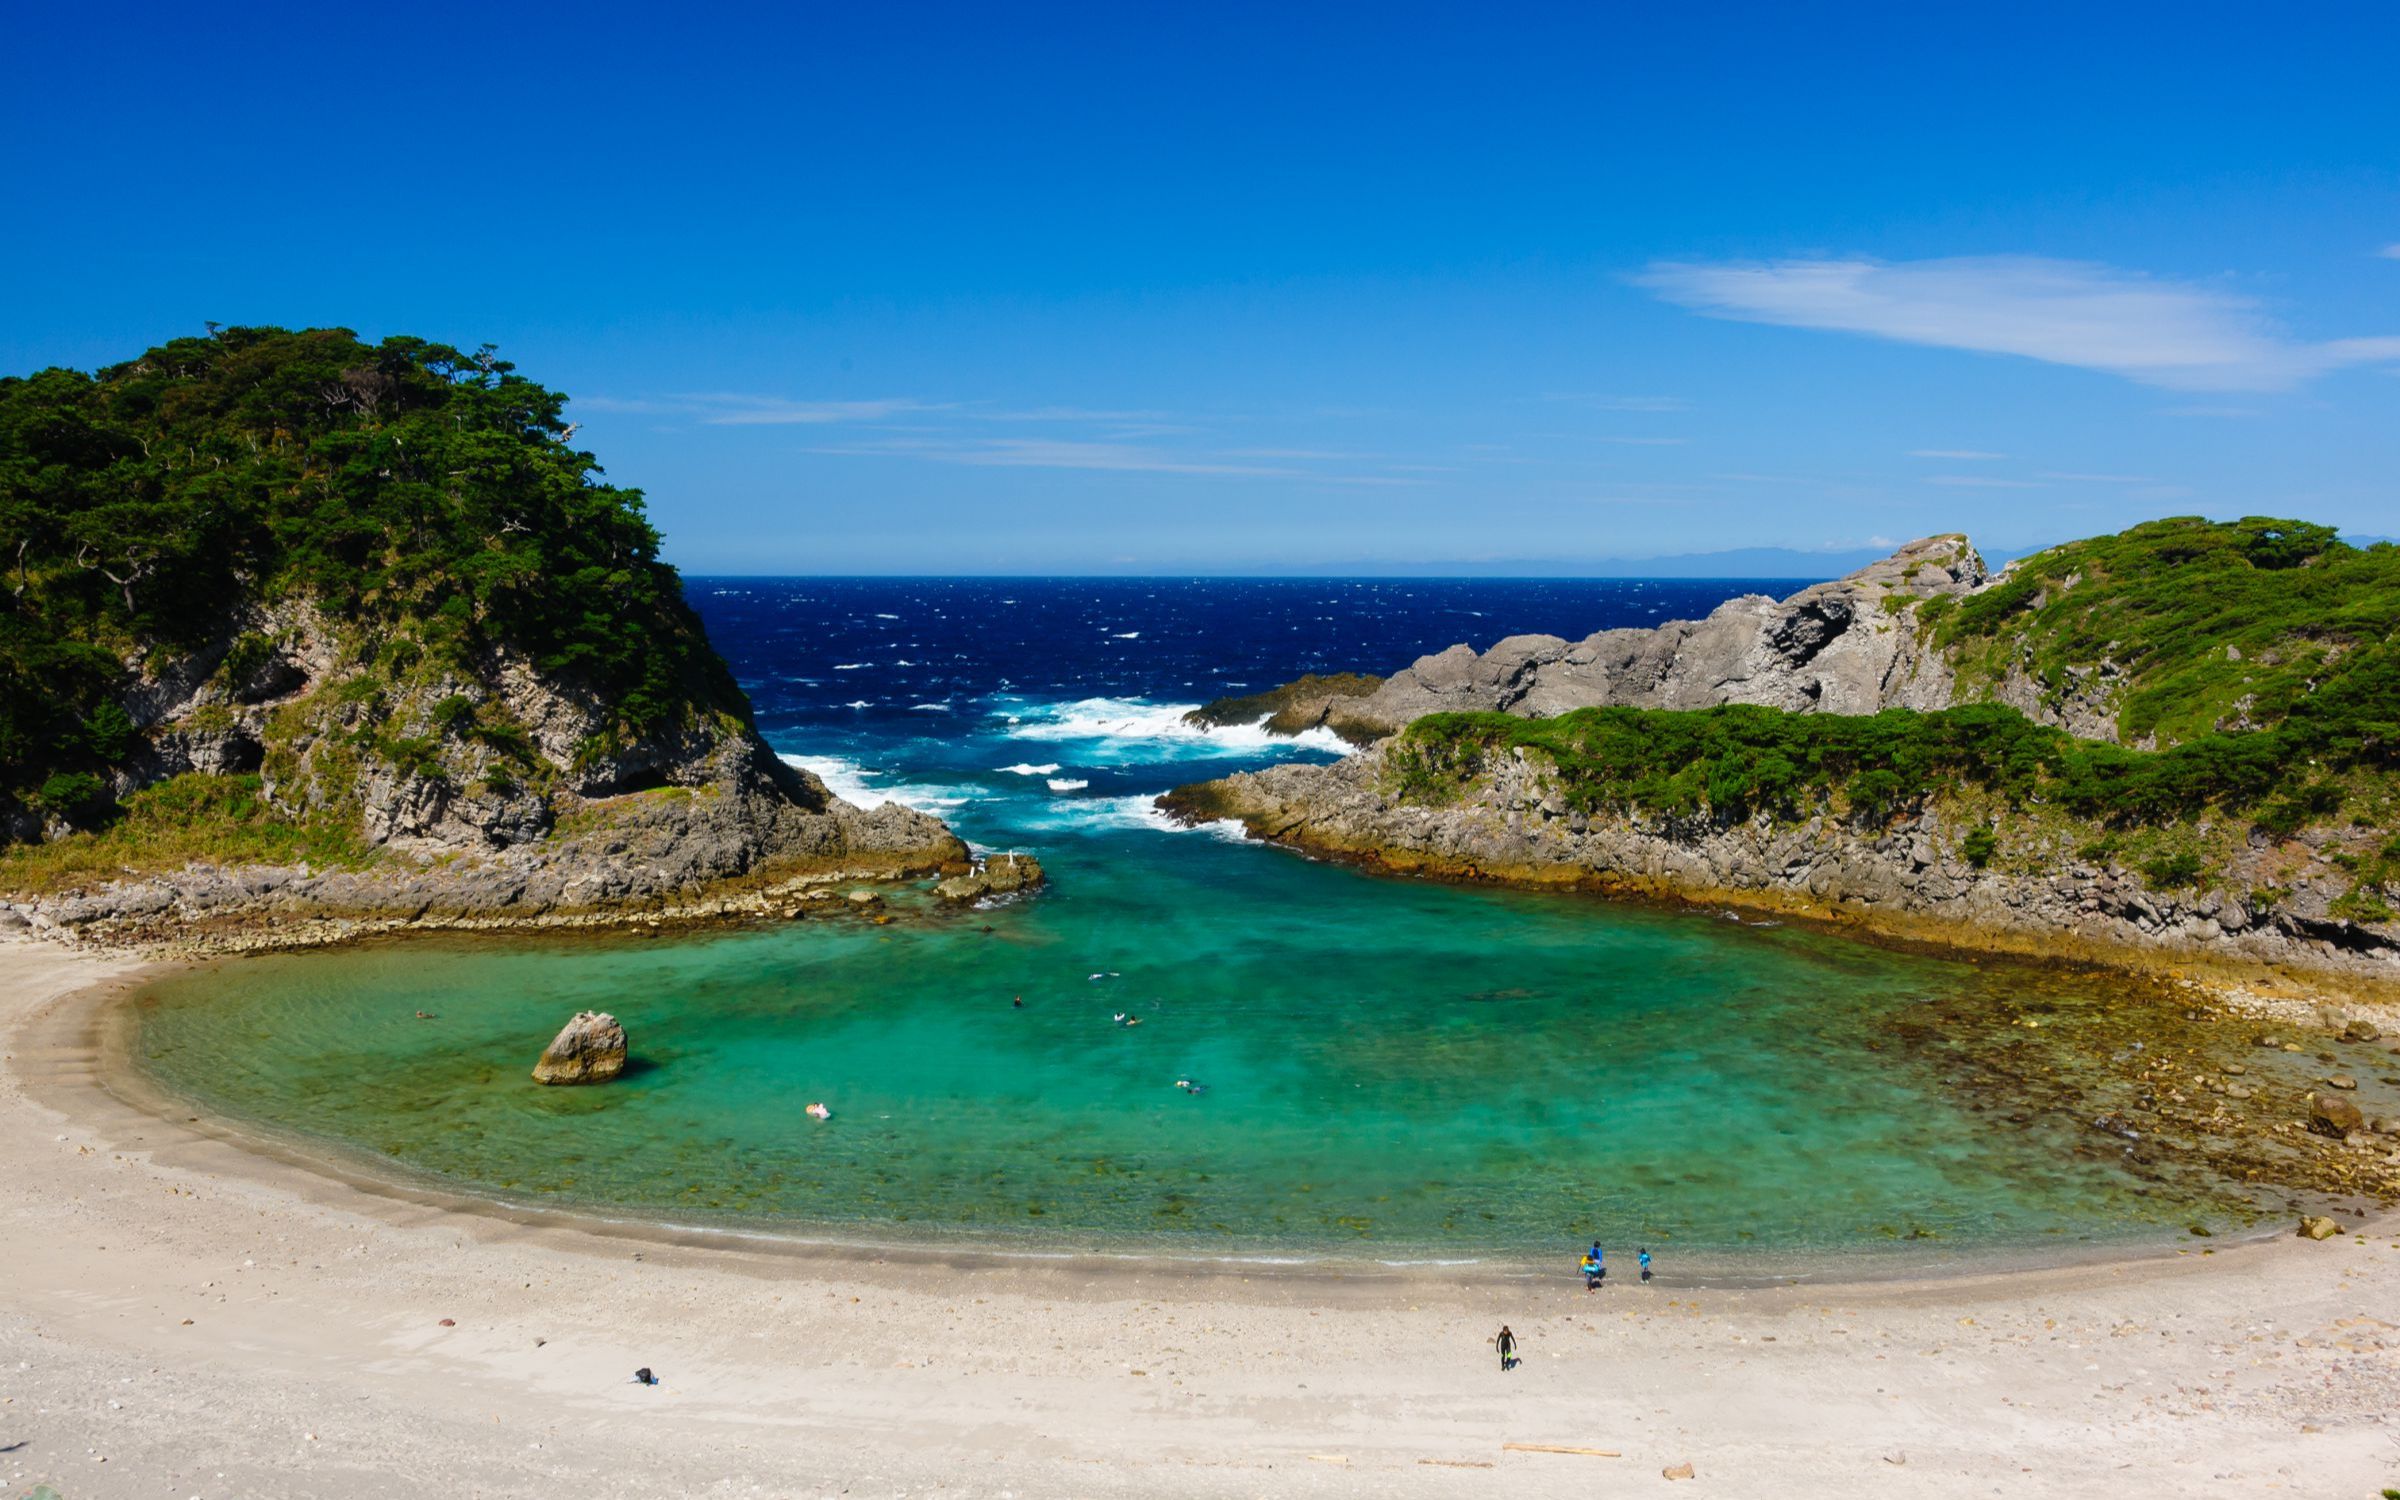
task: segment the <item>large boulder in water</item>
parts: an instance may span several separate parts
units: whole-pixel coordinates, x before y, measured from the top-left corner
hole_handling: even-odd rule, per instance
[[[2311,1096],[2311,1113],[2309,1127],[2313,1132],[2339,1139],[2365,1127],[2364,1113],[2355,1102],[2339,1096],[2319,1093]]]
[[[621,1075],[627,1059],[626,1031],[611,1014],[584,1011],[574,1016],[544,1051],[531,1076],[538,1082],[547,1085],[571,1085],[606,1082]]]

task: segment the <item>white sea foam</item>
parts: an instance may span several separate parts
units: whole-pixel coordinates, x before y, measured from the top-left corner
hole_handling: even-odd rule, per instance
[[[1064,793],[1088,788],[1091,783],[1087,780],[1051,778],[1046,781],[1047,787],[1053,792]]]
[[[1114,633],[1111,638],[1126,640],[1138,639],[1141,634],[1140,630]]]
[[[913,705],[910,711],[915,712],[932,712],[947,713],[952,711],[952,705],[946,702],[937,703],[920,703]]]
[[[1239,821],[1221,820],[1192,827],[1174,821],[1154,805],[1157,792],[1120,797],[1058,797],[1038,811],[1029,811],[1019,820],[1026,828],[1042,831],[1106,831],[1137,830],[1173,834],[1200,833],[1229,842],[1242,843],[1248,836]]]
[[[848,664],[837,664],[832,670],[839,671],[852,671],[870,668],[875,664],[872,663],[852,663]]]
[[[1058,763],[1035,764],[1020,762],[999,768],[1004,772],[1024,776],[1047,776],[1061,769]]]
[[[1091,698],[1062,703],[1029,706],[1009,719],[1008,737],[1046,742],[1091,741],[1103,747],[1106,753],[1123,762],[1183,759],[1301,749],[1342,755],[1350,748],[1328,729],[1313,728],[1298,736],[1272,735],[1264,729],[1265,716],[1251,724],[1203,727],[1187,722],[1185,716],[1198,705],[1182,703],[1158,704],[1139,699]]]
[[[874,618],[886,620],[899,620],[901,616],[889,613],[877,613]]]
[[[972,787],[899,783],[880,784],[886,775],[841,758],[781,754],[780,760],[815,774],[834,796],[866,810],[893,803],[937,815],[978,799],[978,789]]]
[[[854,709],[864,709],[873,706],[873,701],[861,699],[849,701],[845,706]]]

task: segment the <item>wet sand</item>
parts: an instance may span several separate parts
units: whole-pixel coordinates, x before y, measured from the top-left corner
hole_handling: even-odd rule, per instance
[[[0,945],[0,1209],[10,1261],[0,1303],[0,1485],[11,1496],[48,1482],[64,1496],[785,1495],[1586,1494],[1675,1488],[1661,1471],[1690,1462],[1699,1487],[1737,1495],[2370,1495],[2400,1472],[2400,1222],[2386,1219],[2323,1243],[2277,1238],[2140,1260],[1945,1278],[1742,1289],[1630,1284],[1587,1295],[1569,1275],[1540,1282],[1440,1267],[1364,1272],[729,1245],[670,1233],[599,1232],[561,1217],[509,1218],[448,1197],[357,1181],[252,1145],[104,1075],[95,1017],[142,970],[132,962],[23,941]],[[1523,1366],[1503,1375],[1487,1340],[1504,1321],[1519,1334]],[[1618,1450],[1619,1458],[1510,1450],[1509,1442]]]

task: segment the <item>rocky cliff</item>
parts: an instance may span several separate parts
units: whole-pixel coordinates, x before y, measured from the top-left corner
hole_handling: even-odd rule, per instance
[[[894,805],[862,812],[771,752],[665,562],[636,493],[601,484],[593,457],[572,448],[561,397],[515,375],[505,361],[400,337],[367,346],[343,330],[222,329],[91,375],[59,369],[0,381],[0,517],[15,587],[0,620],[0,895],[0,922],[160,937],[179,925],[291,923],[324,917],[427,921],[649,912],[804,878],[965,869],[966,849],[936,820]]]
[[[1703,620],[1565,639],[1518,636],[1480,652],[1458,645],[1324,709],[1382,738],[1335,766],[1286,766],[1178,790],[1161,804],[1184,819],[1237,818],[1260,838],[1403,870],[1783,906],[1919,937],[2023,949],[2284,966],[2367,985],[2400,983],[2400,650],[2400,548],[2342,546],[2329,528],[2261,518],[2221,524],[2185,517],[2056,548],[1990,576],[1963,537],[1926,538],[1851,576],[1782,599],[1736,598]]]
[[[1914,608],[1921,601],[1967,595],[1987,582],[1983,562],[1964,536],[1921,539],[1849,577],[1806,589],[1782,601],[1756,594],[1730,600],[1703,620],[1600,631],[1575,642],[1548,635],[1511,636],[1481,652],[1463,643],[1419,660],[1360,694],[1300,693],[1313,714],[1269,721],[1277,730],[1326,722],[1357,740],[1388,734],[1429,713],[1490,710],[1541,717],[1590,706],[1693,708],[1735,701],[1798,711],[1866,713],[1890,706],[1939,707],[1949,703],[1953,677]]]

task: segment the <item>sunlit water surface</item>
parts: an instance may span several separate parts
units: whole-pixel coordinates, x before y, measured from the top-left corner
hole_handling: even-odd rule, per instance
[[[1723,1257],[1905,1247],[1995,1251],[2164,1236],[2235,1206],[2211,1183],[2140,1175],[2066,1110],[2006,1123],[1960,1087],[1977,1015],[2029,997],[2063,1018],[2117,1001],[2104,980],[1902,955],[1807,931],[1553,896],[1378,879],[1157,819],[1147,799],[1181,781],[1331,748],[1182,726],[1182,706],[1308,671],[1388,664],[1449,641],[1544,627],[1566,633],[1707,609],[1727,585],[923,583],[697,584],[694,591],[771,732],[848,794],[935,809],[978,844],[1038,851],[1054,882],[1037,900],[880,926],[842,918],[693,938],[548,943],[433,940],[243,961],[163,982],[141,1001],[137,1049],[163,1083],[217,1111],[397,1171],[515,1202],[745,1227],[1013,1245],[1437,1259],[1551,1254],[1591,1236]],[[543,1089],[526,1072],[559,1022],[579,1008],[613,1011],[631,1030],[637,1066],[605,1089]],[[1929,1046],[1910,1012],[1931,1004],[1960,1032]]]

